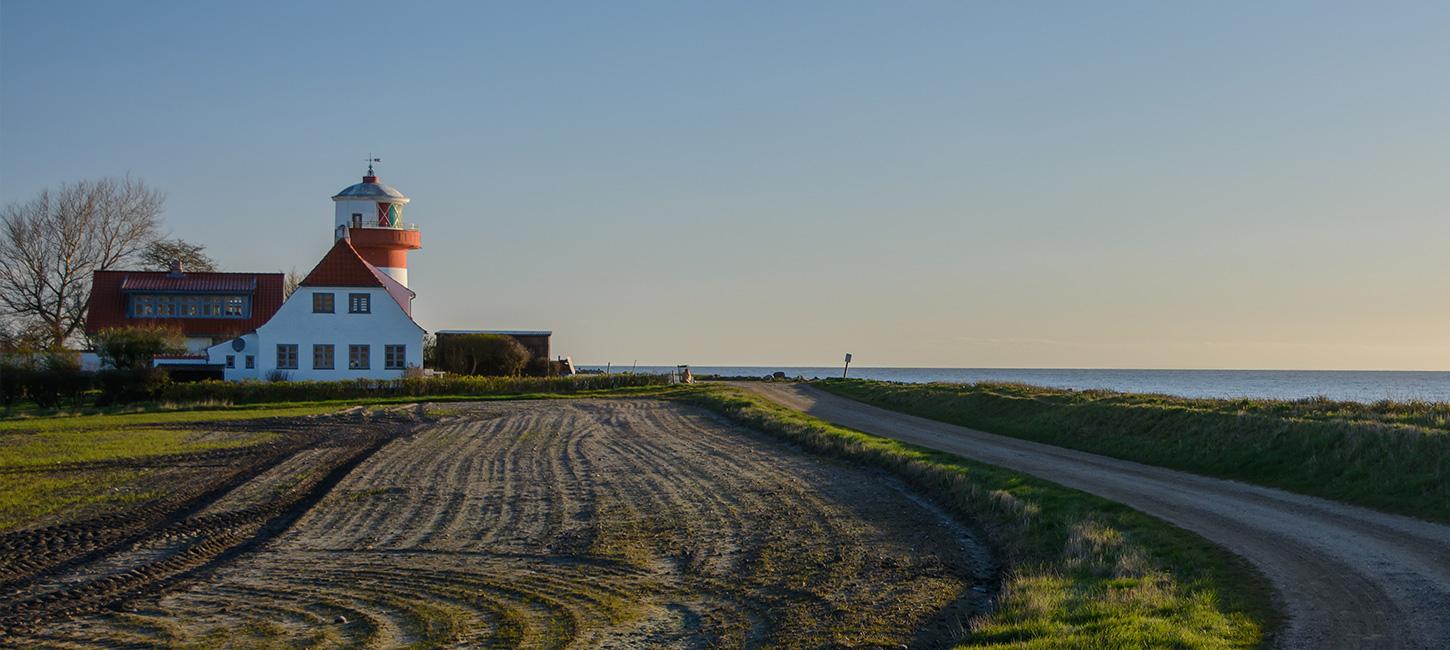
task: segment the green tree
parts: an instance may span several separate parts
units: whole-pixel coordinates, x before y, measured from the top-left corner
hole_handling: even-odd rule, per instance
[[[184,350],[184,339],[180,332],[173,328],[157,325],[147,325],[119,328],[110,328],[102,330],[95,335],[94,340],[97,355],[103,363],[117,369],[141,369],[150,367],[155,356],[160,354]]]

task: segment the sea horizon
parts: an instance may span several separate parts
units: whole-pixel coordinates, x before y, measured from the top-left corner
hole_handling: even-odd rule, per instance
[[[1100,389],[1134,393],[1157,393],[1187,397],[1219,398],[1300,399],[1323,397],[1341,401],[1372,402],[1383,400],[1450,402],[1450,371],[1420,370],[1321,370],[1247,369],[1021,368],[851,366],[848,377],[912,383],[947,382],[966,383],[989,382],[1015,382],[1047,387],[1079,390]],[[787,377],[811,379],[841,376],[842,366],[732,365],[689,365],[694,375],[764,376],[783,371]],[[668,373],[677,367],[673,365],[609,365],[610,372]],[[583,364],[576,367],[591,370],[606,370],[606,364]]]

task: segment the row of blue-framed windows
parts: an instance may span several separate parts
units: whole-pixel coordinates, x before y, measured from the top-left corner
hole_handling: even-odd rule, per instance
[[[138,318],[246,318],[250,311],[249,297],[236,295],[158,294],[131,294],[128,307],[130,316]]]

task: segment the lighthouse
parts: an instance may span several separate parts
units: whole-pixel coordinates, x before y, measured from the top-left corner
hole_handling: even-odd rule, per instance
[[[403,222],[403,209],[410,199],[394,188],[380,183],[370,163],[361,183],[351,185],[331,198],[335,203],[335,239],[349,238],[352,245],[365,260],[406,287],[408,283],[407,256],[409,251],[421,248],[421,239],[417,225]]]

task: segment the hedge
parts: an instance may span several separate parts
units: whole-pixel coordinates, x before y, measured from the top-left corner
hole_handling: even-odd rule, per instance
[[[325,382],[316,381],[238,382],[210,381],[169,384],[159,392],[158,400],[177,403],[210,402],[243,403],[314,401],[386,397],[419,397],[453,395],[511,395],[541,393],[570,393],[631,387],[661,386],[670,383],[669,375],[631,374],[607,374],[564,377],[500,377],[454,376],[409,378],[393,380],[377,380],[365,379]]]

